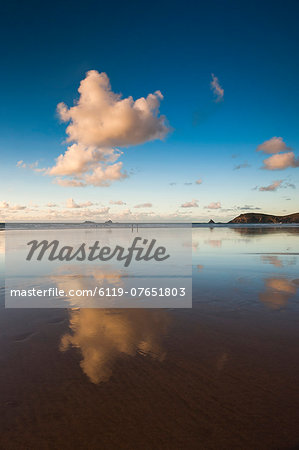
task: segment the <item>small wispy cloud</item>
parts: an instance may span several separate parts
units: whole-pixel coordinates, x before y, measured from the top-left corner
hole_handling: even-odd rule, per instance
[[[271,184],[267,186],[263,186],[259,188],[259,191],[267,191],[272,192],[277,191],[278,188],[280,188],[283,182],[283,180],[276,180]]]
[[[27,207],[24,205],[12,205],[8,202],[4,201],[1,201],[0,204],[0,209],[3,209],[7,211],[21,211],[26,209]]]
[[[186,182],[184,182],[183,185],[188,186],[190,186],[194,184],[197,185],[199,185],[203,183],[203,180],[201,179],[197,179],[197,180],[190,182],[192,181]],[[172,186],[179,184],[180,183],[173,182],[172,183],[168,183]]]
[[[243,163],[238,165],[237,164],[234,168],[234,170],[237,170],[250,167],[250,166],[251,165],[246,162]]]
[[[192,201],[183,203],[181,206],[181,208],[190,208],[199,207],[198,202],[198,200],[194,199]]]
[[[299,167],[299,158],[296,158],[294,152],[289,152],[287,153],[283,153],[275,154],[268,158],[263,161],[264,164],[262,168],[266,170],[283,170],[287,168],[294,168]]]
[[[259,187],[257,186],[256,185],[255,190],[264,191],[274,192],[278,190],[276,189],[280,189],[285,188],[283,189],[289,188],[296,189],[296,188],[295,184],[287,182],[283,180],[274,180],[271,185],[265,186],[263,186]]]
[[[124,201],[120,200],[110,200],[109,204],[110,203],[112,205],[126,205],[126,203]]]
[[[22,160],[19,160],[16,165],[19,168],[26,169],[30,169],[36,172],[45,172],[46,170],[47,169],[43,168],[38,167],[39,163],[39,161],[36,161],[32,163],[26,163]]]
[[[253,205],[249,205],[245,204],[244,206],[237,206],[236,209],[239,210],[243,211],[244,210],[248,210],[246,211],[253,210],[260,210],[262,209]]]
[[[94,210],[94,214],[103,215],[108,214],[108,213],[110,209],[109,207],[101,207],[103,208],[99,208]]]
[[[256,151],[261,151],[268,154],[274,154],[286,151],[291,150],[291,148],[287,146],[282,137],[277,137],[275,136],[270,139],[265,141],[257,147]]]
[[[214,95],[215,95],[215,101],[217,102],[221,102],[219,101],[223,100],[224,94],[224,90],[220,85],[218,77],[216,77],[212,72],[212,80],[210,84],[212,90]]]
[[[221,202],[212,202],[208,205],[203,207],[206,209],[221,209]]]
[[[73,198],[69,198],[66,202],[66,207],[71,209],[74,208],[84,208],[89,207],[94,205],[95,204],[90,201],[89,201],[81,203],[76,203]]]
[[[55,178],[54,183],[64,187],[86,187],[86,184],[83,182],[79,180],[75,179],[56,178]]]
[[[138,204],[133,207],[135,208],[151,208],[153,206],[152,203],[141,203],[143,204]]]
[[[283,187],[289,187],[293,189],[296,189],[296,185],[292,183],[285,182],[285,186]]]

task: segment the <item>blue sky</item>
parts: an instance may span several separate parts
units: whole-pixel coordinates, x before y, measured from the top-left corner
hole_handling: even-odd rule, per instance
[[[254,210],[269,213],[285,214],[298,211],[298,108],[299,101],[298,74],[298,20],[299,4],[295,1],[278,2],[274,1],[158,2],[74,2],[68,1],[47,3],[12,1],[2,6],[0,33],[2,68],[0,73],[1,107],[0,135],[2,192],[0,213],[3,220],[81,220],[85,218],[101,221],[111,217],[115,220],[203,220],[211,217],[217,220],[227,220],[243,212]],[[93,186],[85,171],[71,175],[59,174],[65,179],[82,179],[86,187],[60,186],[56,175],[47,174],[55,165],[55,159],[74,143],[82,145],[82,138],[67,143],[67,127],[74,119],[62,123],[56,107],[62,101],[70,109],[79,98],[78,87],[90,70],[107,73],[113,92],[136,100],[161,90],[164,99],[156,98],[159,103],[159,115],[166,115],[168,131],[156,139],[146,131],[137,144],[131,134],[140,129],[139,122],[129,129],[130,137],[125,141],[118,140],[116,145],[123,153],[118,160],[127,177],[108,181],[109,186]],[[255,149],[266,141],[280,143],[281,147],[273,152]],[[279,156],[279,169],[262,168],[264,159]],[[225,92],[220,96],[212,90],[212,73],[217,79],[217,86]],[[94,143],[102,148],[101,138]],[[96,167],[92,159],[92,172]],[[124,204],[114,205],[115,200]],[[275,137],[281,141],[269,141]]]

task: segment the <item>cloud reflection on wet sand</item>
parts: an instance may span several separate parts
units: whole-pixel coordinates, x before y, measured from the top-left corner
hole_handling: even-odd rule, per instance
[[[283,255],[284,259],[282,259],[275,255],[261,255],[261,261],[265,264],[270,264],[278,268],[281,268],[287,265],[289,266],[292,265],[296,265],[296,258],[295,256]]]
[[[299,279],[292,280],[282,277],[270,277],[265,280],[265,290],[259,294],[259,297],[262,302],[272,309],[280,309],[286,306],[290,298],[295,295],[299,286]]]
[[[69,324],[71,332],[63,335],[61,339],[60,350],[64,352],[73,347],[79,349],[82,355],[81,367],[83,371],[93,383],[97,383],[108,380],[111,377],[116,359],[123,355],[134,356],[138,353],[144,356],[150,356],[162,362],[165,356],[161,342],[162,338],[167,332],[170,322],[169,316],[166,311],[148,310],[126,310],[82,309],[75,311],[70,311]]]
[[[205,244],[209,245],[214,248],[218,248],[222,247],[222,240],[210,239],[205,241]]]
[[[66,296],[66,300],[70,308],[79,306],[84,302],[84,307],[97,307],[100,301],[95,298],[87,295],[83,296],[77,296],[76,292],[81,292],[92,290],[97,286],[99,291],[100,287],[104,289],[109,288],[118,288],[123,286],[123,277],[127,274],[122,271],[117,271],[108,267],[102,268],[98,268],[94,266],[82,268],[75,273],[73,266],[66,266],[57,271],[58,272],[51,276],[51,280],[59,290],[63,290],[66,294],[72,290],[75,294],[72,296]]]

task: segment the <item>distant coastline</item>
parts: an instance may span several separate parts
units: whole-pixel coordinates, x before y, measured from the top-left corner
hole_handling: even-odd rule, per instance
[[[43,222],[39,223],[35,222],[24,222],[0,223],[0,230],[19,229],[44,229],[59,228],[63,229],[72,228],[129,228],[133,230],[140,228],[161,228],[191,227],[189,226],[196,227],[200,226],[205,227],[229,226],[248,225],[280,225],[299,226],[299,213],[297,213],[281,216],[258,213],[244,213],[227,222],[214,222],[212,219],[207,222],[178,223],[180,222],[163,223],[127,222],[128,223],[114,222],[108,220],[104,222],[95,222],[91,221],[77,222]]]

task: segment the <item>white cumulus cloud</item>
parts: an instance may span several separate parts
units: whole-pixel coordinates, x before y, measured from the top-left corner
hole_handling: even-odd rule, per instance
[[[130,96],[124,99],[120,94],[115,94],[111,89],[110,82],[108,76],[95,70],[90,70],[81,82],[78,90],[79,98],[73,107],[68,107],[63,103],[58,104],[57,109],[59,116],[63,122],[69,123],[66,129],[67,141],[71,143],[67,150],[56,159],[56,165],[47,169],[47,174],[58,177],[56,181],[59,185],[80,187],[88,185],[101,186],[109,186],[112,182],[126,178],[127,174],[122,169],[122,162],[117,161],[123,153],[116,147],[124,147],[141,144],[156,139],[163,139],[169,131],[165,116],[159,114],[159,106],[163,96],[160,91],[135,100]]]

